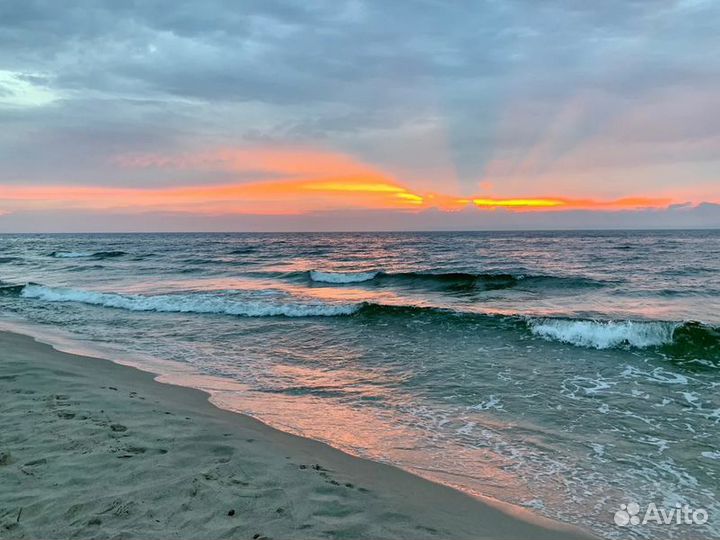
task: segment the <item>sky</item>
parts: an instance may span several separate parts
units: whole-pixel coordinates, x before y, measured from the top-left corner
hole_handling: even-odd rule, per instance
[[[720,227],[720,3],[713,0],[607,0],[600,2],[513,0],[321,1],[235,0],[172,1],[8,0],[0,2],[0,232],[516,229]]]

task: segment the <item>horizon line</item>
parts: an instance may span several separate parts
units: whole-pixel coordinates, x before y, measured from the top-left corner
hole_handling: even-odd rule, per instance
[[[15,231],[0,231],[0,235],[31,235],[36,234],[55,235],[78,234],[115,234],[119,235],[142,234],[322,234],[343,234],[382,233],[454,233],[507,232],[662,232],[685,231],[720,231],[720,226],[696,227],[680,227],[596,228],[552,228],[534,229],[530,228],[502,229],[489,228],[485,229],[400,229],[338,230],[299,230],[295,231],[281,230],[228,230],[224,231],[204,230],[197,230],[159,231],[155,230],[139,231]]]

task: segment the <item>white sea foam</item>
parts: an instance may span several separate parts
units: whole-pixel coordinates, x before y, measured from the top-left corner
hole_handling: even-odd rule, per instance
[[[672,342],[674,330],[678,326],[672,323],[654,322],[565,320],[544,319],[542,320],[529,320],[528,325],[532,333],[547,340],[553,340],[588,348],[605,349],[623,346],[642,348],[667,344]]]
[[[335,272],[325,272],[312,270],[310,273],[310,277],[312,281],[338,284],[353,283],[357,283],[372,280],[377,276],[378,272],[347,273]]]
[[[504,407],[501,401],[494,395],[490,395],[488,399],[476,405],[468,407],[469,409],[483,411],[492,409],[499,410],[503,410]]]
[[[248,301],[238,301],[211,294],[181,294],[148,296],[138,295],[125,295],[114,293],[105,293],[64,288],[55,288],[36,285],[26,285],[20,296],[51,302],[74,302],[133,311],[144,311],[209,314],[218,314],[255,317],[270,316],[283,316],[294,317],[350,315],[361,307],[357,304],[283,303]]]
[[[59,252],[55,252],[51,255],[56,258],[85,258],[92,257],[95,253],[87,252],[67,252],[61,251]]]

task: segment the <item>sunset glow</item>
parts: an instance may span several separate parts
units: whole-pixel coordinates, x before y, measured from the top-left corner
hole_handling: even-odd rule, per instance
[[[472,201],[477,207],[552,207],[563,206],[566,204],[564,201],[552,199],[481,199],[479,198]]]
[[[219,184],[138,188],[86,186],[4,186],[0,194],[0,207],[6,211],[61,209],[129,211],[133,213],[158,211],[203,214],[297,215],[311,212],[348,209],[363,210],[394,210],[406,212],[419,212],[432,209],[453,213],[468,208],[480,211],[531,212],[535,211],[596,210],[600,209],[613,211],[643,208],[664,208],[679,201],[669,197],[648,197],[636,196],[611,199],[516,195],[508,197],[479,193],[469,196],[412,188],[413,179],[398,180],[392,173],[347,155],[305,148],[263,148],[222,149],[191,154],[164,156],[154,154],[122,155],[111,159],[114,164],[130,172],[137,170],[156,170],[170,178],[182,171],[206,172],[219,169],[231,175],[275,177],[270,180],[223,183]],[[493,185],[484,188],[493,192]]]
[[[263,2],[243,10],[224,5],[167,19],[149,7],[97,7],[97,17],[114,22],[105,42],[75,31],[75,11],[50,6],[8,19],[21,37],[0,48],[6,64],[0,67],[0,232],[68,228],[74,230],[271,230],[360,228],[412,230],[510,228],[700,228],[720,226],[720,138],[717,131],[720,88],[712,53],[716,49],[717,33],[706,21],[716,20],[718,7],[710,2],[671,2],[661,9],[651,5],[569,7],[561,3],[480,3],[462,10],[434,3],[419,10],[402,3],[374,3],[361,0],[339,7],[285,9]]]
[[[517,198],[461,197],[445,194],[416,192],[391,180],[379,181],[375,178],[332,178],[289,180],[206,186],[171,187],[161,189],[138,189],[103,187],[49,186],[4,186],[0,196],[0,203],[10,211],[24,209],[72,208],[94,210],[129,209],[133,211],[156,211],[210,213],[296,214],[320,210],[350,208],[369,209],[391,209],[417,211],[433,208],[445,211],[455,211],[469,207],[485,210],[502,209],[509,211],[596,209],[664,208],[674,202],[668,198],[632,197],[610,200],[559,198]]]

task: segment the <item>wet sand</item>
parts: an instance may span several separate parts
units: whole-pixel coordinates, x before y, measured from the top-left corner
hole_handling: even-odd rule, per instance
[[[483,501],[386,465],[352,457],[324,444],[277,431],[251,418],[215,408],[202,391],[156,382],[152,374],[103,360],[60,352],[27,336],[0,331],[0,478],[0,538],[239,538],[256,539],[365,538],[540,539],[591,538],[586,533],[509,506]]]

